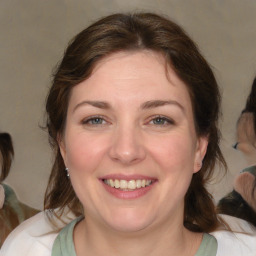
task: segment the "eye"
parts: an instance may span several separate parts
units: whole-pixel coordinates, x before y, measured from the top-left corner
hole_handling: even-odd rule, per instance
[[[149,123],[150,124],[160,126],[165,126],[174,124],[174,121],[166,117],[161,116],[157,116],[153,118],[152,118]]]
[[[82,124],[85,125],[97,126],[98,125],[103,125],[107,123],[104,119],[104,118],[97,116],[93,117],[90,117],[83,120],[82,119]]]

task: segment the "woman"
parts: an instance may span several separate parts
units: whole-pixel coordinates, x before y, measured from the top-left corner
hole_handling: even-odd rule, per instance
[[[233,218],[233,222],[239,222],[242,230],[256,233],[256,78],[255,78],[252,85],[251,91],[248,97],[245,108],[242,112],[238,120],[237,125],[237,142],[233,147],[238,150],[242,153],[244,157],[247,162],[247,167],[243,169],[240,173],[236,178],[234,182],[234,190],[220,200],[218,204],[218,212],[226,215],[235,217],[237,218]],[[249,228],[247,223],[240,220],[239,219],[245,220],[253,226]]]
[[[47,124],[51,144],[55,153],[55,160],[45,197],[45,210],[51,220],[62,219],[67,208],[78,217],[59,232],[38,233],[38,227],[47,221],[42,219],[28,222],[13,233],[4,249],[4,255],[11,255],[12,251],[11,246],[21,248],[19,255],[107,255],[224,255],[226,249],[221,247],[212,235],[207,234],[223,225],[216,215],[212,198],[205,187],[217,162],[225,166],[225,162],[219,147],[219,131],[217,126],[220,99],[218,87],[211,69],[194,44],[181,28],[174,23],[162,17],[148,13],[130,15],[116,14],[103,18],[78,34],[68,47],[63,58],[56,71],[47,100],[46,109],[48,117]],[[235,251],[247,255],[249,251],[236,242]],[[27,233],[33,233],[33,238],[28,239]],[[27,241],[19,244],[25,236]]]

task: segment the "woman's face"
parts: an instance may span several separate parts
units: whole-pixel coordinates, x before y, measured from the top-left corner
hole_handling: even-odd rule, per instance
[[[164,58],[160,54],[149,51],[138,52],[120,52],[107,57],[98,63],[90,77],[73,88],[68,108],[65,131],[60,142],[61,151],[65,164],[69,169],[71,181],[75,191],[84,208],[87,224],[91,221],[121,231],[136,231],[151,227],[174,223],[183,224],[184,197],[189,186],[193,173],[198,171],[207,147],[207,138],[197,138],[195,130],[191,102],[186,86],[169,66],[167,75]]]

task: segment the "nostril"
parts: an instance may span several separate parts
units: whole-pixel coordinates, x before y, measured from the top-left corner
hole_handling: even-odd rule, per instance
[[[127,126],[123,125],[125,128],[116,131],[113,138],[111,148],[110,146],[109,155],[112,160],[122,162],[120,163],[127,164],[132,164],[140,161],[145,158],[145,153],[143,143],[141,140],[141,135],[140,137],[138,133],[134,127],[129,127],[128,128],[129,124],[125,125]]]

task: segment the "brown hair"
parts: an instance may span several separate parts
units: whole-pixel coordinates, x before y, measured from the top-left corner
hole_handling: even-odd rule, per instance
[[[11,166],[14,155],[14,152],[11,135],[7,133],[0,133],[0,152],[2,157],[1,162],[1,169],[0,182],[1,182],[8,176]]]
[[[253,209],[243,198],[237,191],[233,190],[233,191],[229,193],[219,201],[217,207],[217,211],[218,213],[232,216],[245,220],[250,223],[256,227],[256,213]]]
[[[65,167],[57,142],[57,136],[63,134],[64,130],[70,94],[73,87],[89,77],[99,60],[112,53],[120,51],[133,51],[146,49],[161,53],[165,57],[167,62],[175,71],[180,78],[186,83],[192,102],[196,129],[198,136],[207,136],[209,140],[208,149],[204,159],[202,169],[197,173],[193,175],[192,181],[185,198],[184,224],[188,229],[198,232],[209,232],[216,229],[219,224],[212,198],[204,186],[212,176],[217,160],[226,167],[225,162],[219,147],[219,132],[217,124],[219,115],[220,94],[213,72],[206,61],[202,56],[194,43],[177,24],[163,17],[150,13],[140,13],[136,14],[114,14],[100,20],[78,34],[70,43],[54,75],[52,85],[48,95],[46,107],[47,117],[47,125],[50,141],[55,153],[55,161],[53,165],[45,197],[45,209],[53,209],[58,208],[63,210],[66,205],[77,215],[82,214],[82,207],[64,171]]]
[[[247,112],[251,112],[253,113],[254,121],[254,130],[256,135],[256,77],[255,77],[252,85],[250,93],[247,99],[245,108],[242,112],[242,113]]]

